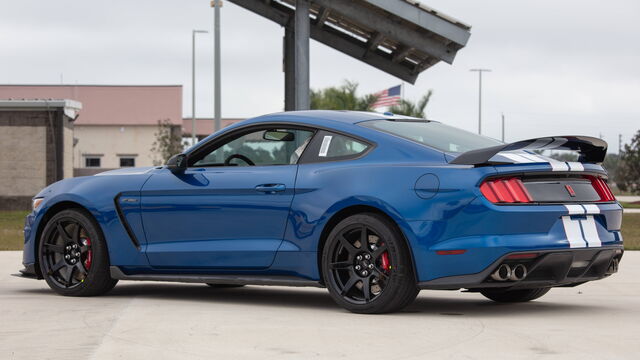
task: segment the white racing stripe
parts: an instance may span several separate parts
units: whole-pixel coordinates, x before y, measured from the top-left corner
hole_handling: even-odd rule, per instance
[[[534,155],[526,153],[523,153],[519,155],[535,163],[540,162],[544,163],[549,162]]]
[[[580,222],[572,220],[570,216],[562,216],[562,220],[566,236],[569,243],[569,248],[582,248],[587,246],[587,245],[582,236],[582,232],[580,226]]]
[[[516,163],[528,163],[532,162],[532,161],[521,155],[512,153],[501,153],[499,154],[515,162]]]
[[[598,214],[600,213],[600,209],[597,205],[593,204],[588,204],[586,205],[582,205],[586,211],[586,214]]]
[[[538,139],[529,145],[528,145],[522,149],[537,149],[549,144],[553,141],[552,138],[540,138],[542,139]]]
[[[585,214],[586,212],[585,208],[583,206],[579,205],[564,205],[565,207],[568,211],[569,215],[578,215]]]
[[[569,167],[566,162],[563,162],[552,159],[551,158],[549,162],[552,168],[552,171],[568,171],[569,169]]]
[[[586,219],[580,219],[579,221],[582,228],[582,232],[587,243],[589,247],[599,247],[602,245],[597,230],[595,221],[593,216],[587,216]]]
[[[578,162],[568,162],[567,165],[569,166],[569,170],[572,171],[584,171],[584,167],[582,163]]]

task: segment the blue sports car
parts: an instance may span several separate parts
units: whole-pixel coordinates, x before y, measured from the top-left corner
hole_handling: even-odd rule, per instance
[[[102,295],[114,287],[118,280],[147,280],[204,283],[217,288],[247,285],[325,286],[336,303],[356,313],[380,313],[396,311],[412,303],[420,289],[466,289],[498,302],[523,302],[541,297],[553,287],[572,287],[616,273],[624,249],[620,231],[622,209],[607,185],[607,173],[601,166],[608,146],[603,140],[582,136],[562,136],[533,139],[507,144],[432,121],[385,114],[339,111],[305,111],[274,114],[243,121],[213,134],[160,167],[112,170],[94,176],[65,179],[46,187],[33,200],[33,212],[26,217],[22,276],[44,279],[59,294],[73,296]],[[578,162],[563,162],[539,155],[545,149],[578,151]]]

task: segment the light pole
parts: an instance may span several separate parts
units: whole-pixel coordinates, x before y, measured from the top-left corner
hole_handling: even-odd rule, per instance
[[[482,128],[481,124],[482,110],[482,73],[485,72],[491,72],[491,70],[489,69],[483,69],[477,68],[479,69],[470,69],[470,71],[474,72],[478,72],[479,76],[479,99],[478,126],[478,133],[481,134],[481,130]]]
[[[197,33],[208,33],[208,31],[202,30],[192,30],[192,127],[191,131],[192,135],[192,145],[196,145],[196,83],[196,78],[195,73],[196,69],[195,52],[195,41]]]
[[[220,9],[222,6],[222,0],[211,0],[211,5],[214,9],[214,131],[220,130],[221,126],[221,54],[220,47],[221,49],[220,38]]]

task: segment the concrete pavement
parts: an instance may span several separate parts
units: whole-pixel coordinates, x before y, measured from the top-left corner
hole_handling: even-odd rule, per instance
[[[621,202],[636,202],[640,201],[640,196],[616,196],[616,199]]]
[[[484,299],[481,295],[451,291],[422,291],[415,303],[401,313],[375,316],[350,314],[334,304],[324,289],[247,286],[239,289],[215,289],[195,284],[169,284],[146,282],[122,282],[107,296],[88,298],[71,298],[55,295],[44,282],[12,277],[20,266],[21,253],[0,251],[0,359],[117,359],[305,359],[309,358],[328,359],[535,359],[542,358],[573,359],[637,359],[640,348],[640,252],[625,252],[619,273],[609,278],[574,288],[555,289],[539,300],[524,304],[496,304]]]

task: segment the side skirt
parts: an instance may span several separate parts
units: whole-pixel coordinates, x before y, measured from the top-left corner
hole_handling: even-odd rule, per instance
[[[121,280],[156,281],[170,282],[193,283],[227,284],[242,285],[290,286],[301,287],[325,287],[319,282],[292,276],[268,275],[263,276],[253,275],[211,275],[205,274],[201,275],[179,274],[141,274],[129,275],[125,274],[116,266],[110,266],[110,278]]]

